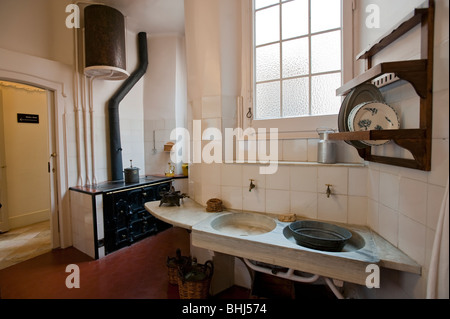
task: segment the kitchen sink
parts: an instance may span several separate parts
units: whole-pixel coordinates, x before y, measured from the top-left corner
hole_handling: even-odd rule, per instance
[[[271,232],[275,229],[277,225],[275,221],[271,218],[266,216],[256,214],[248,213],[231,213],[229,214],[221,215],[211,221],[211,227],[217,231],[226,234],[236,236],[252,236],[259,235]]]

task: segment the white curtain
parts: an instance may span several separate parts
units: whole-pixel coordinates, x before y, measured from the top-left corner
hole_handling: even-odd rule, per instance
[[[449,182],[447,182],[447,186],[444,195],[444,199],[442,204],[434,241],[428,277],[427,294],[427,299],[449,299]]]

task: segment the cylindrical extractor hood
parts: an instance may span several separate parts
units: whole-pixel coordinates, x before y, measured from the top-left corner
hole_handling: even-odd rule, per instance
[[[122,80],[127,78],[129,74],[126,70],[126,57],[125,26],[124,17],[122,13],[115,9],[104,5],[90,5],[84,10],[85,18],[85,75],[93,77],[103,76],[111,80]]]

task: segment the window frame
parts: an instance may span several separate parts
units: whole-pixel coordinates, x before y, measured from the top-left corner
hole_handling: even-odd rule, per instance
[[[250,75],[243,75],[243,82],[250,80],[251,83],[242,83],[249,86],[243,89],[243,93],[244,99],[240,111],[244,120],[243,129],[252,128],[256,130],[263,129],[277,128],[279,132],[279,139],[304,138],[317,138],[317,127],[325,127],[337,129],[338,114],[314,116],[315,115],[288,118],[268,119],[253,119],[256,110],[255,99],[255,90],[256,88],[254,58],[255,58],[255,41],[254,0],[248,0],[247,5],[251,7],[243,11],[243,14],[249,14],[250,23],[247,24],[243,23],[243,50],[250,50],[247,54],[247,60],[250,64]],[[353,59],[353,20],[354,0],[341,0],[342,6],[341,16],[342,22],[342,54],[341,58],[342,66],[342,84],[350,81],[353,77],[354,64]],[[251,24],[251,32],[245,30]],[[251,111],[251,117],[249,118],[249,111]],[[246,91],[249,96],[244,96]]]

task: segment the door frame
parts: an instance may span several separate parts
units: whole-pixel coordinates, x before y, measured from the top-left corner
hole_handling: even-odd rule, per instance
[[[0,207],[4,212],[0,212],[0,233],[8,231],[10,229],[9,224],[8,212],[7,193],[7,189],[6,174],[4,165],[5,161],[5,155],[3,151],[5,149],[4,130],[3,124],[0,129],[0,151],[2,151],[0,154],[0,203],[3,207]],[[0,90],[0,123],[3,123],[4,119],[3,118],[3,110],[2,93]]]
[[[0,79],[6,81],[17,82],[41,88],[50,91],[53,96],[54,139],[55,143],[54,147],[57,155],[54,161],[56,170],[56,176],[54,180],[56,196],[54,211],[52,211],[52,244],[53,248],[66,248],[72,246],[71,218],[70,213],[70,204],[68,188],[69,183],[67,137],[67,110],[69,103],[69,96],[72,96],[70,89],[73,79],[73,73],[71,67],[60,63],[3,49],[0,49]]]

